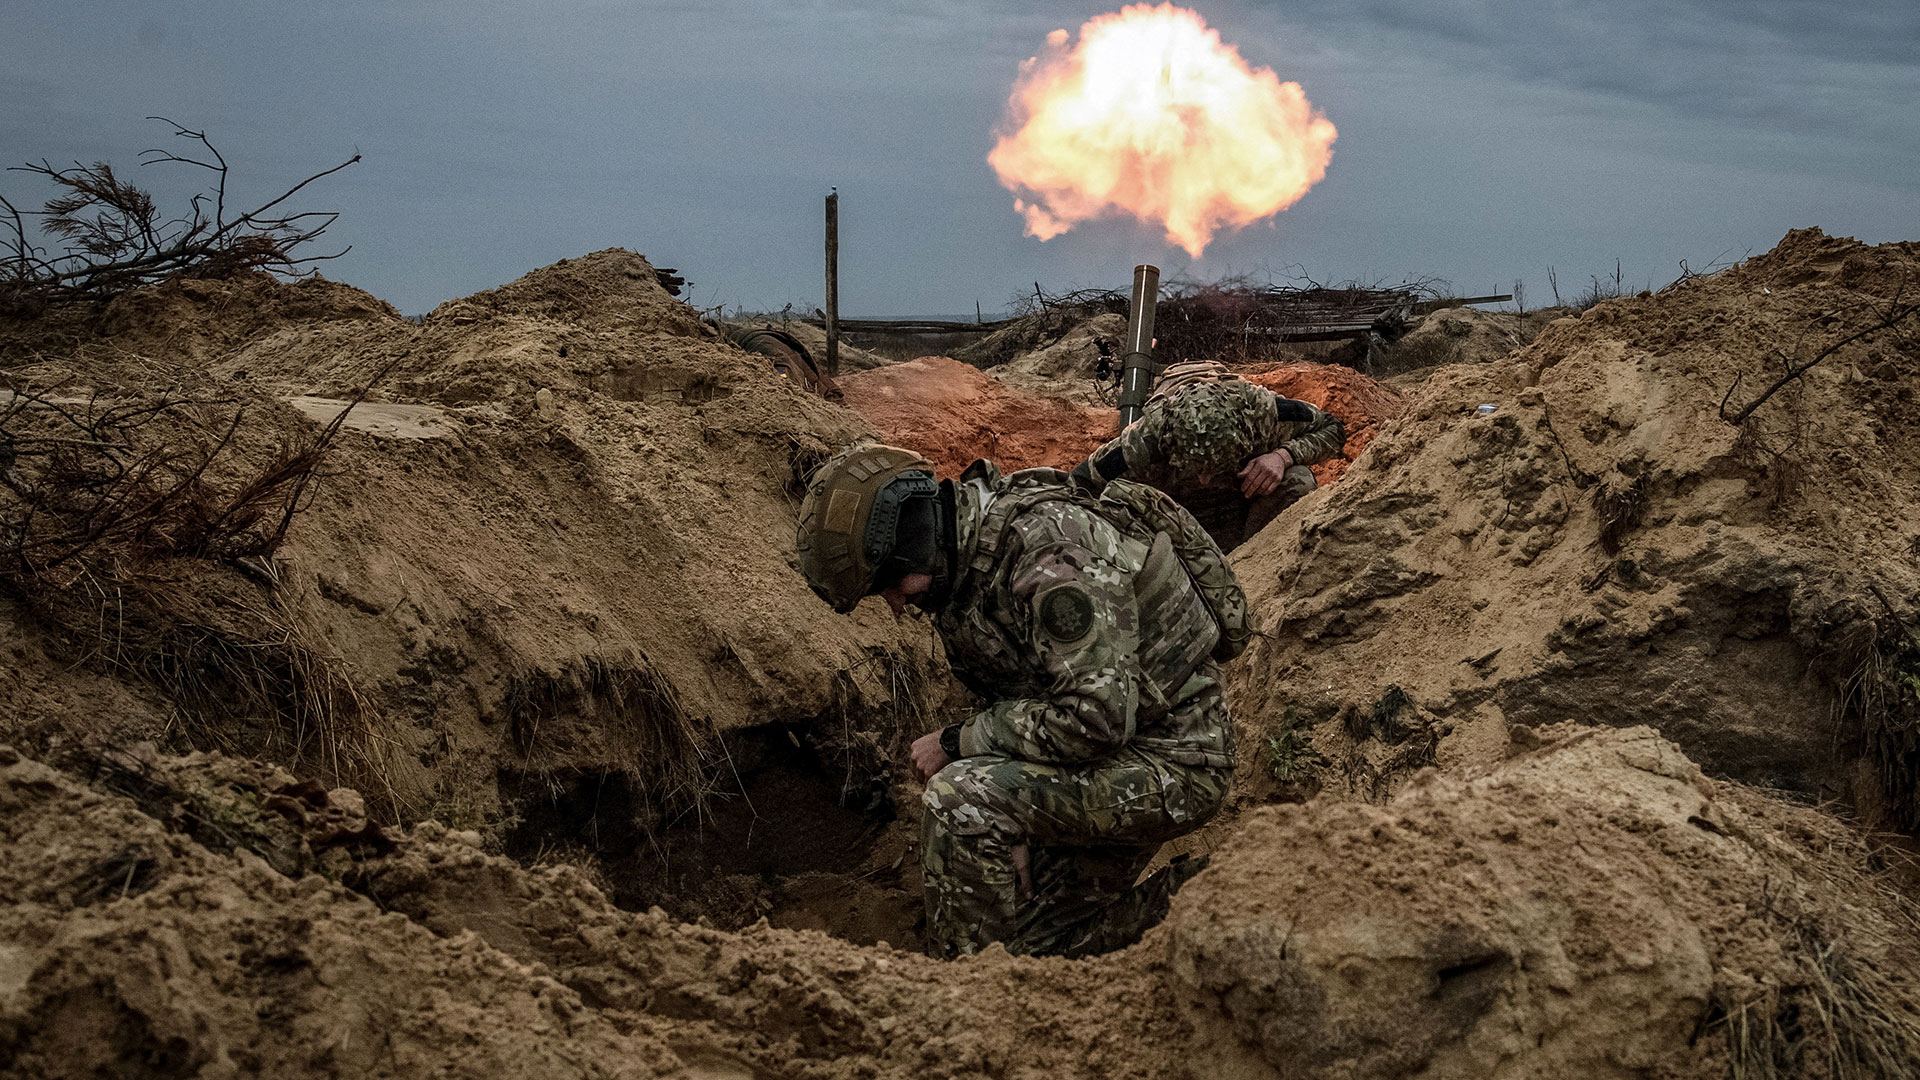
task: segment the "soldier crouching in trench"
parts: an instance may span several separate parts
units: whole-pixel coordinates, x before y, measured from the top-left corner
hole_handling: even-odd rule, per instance
[[[1345,442],[1340,420],[1308,403],[1286,398],[1240,378],[1216,361],[1188,360],[1170,365],[1158,380],[1139,420],[1092,453],[1074,472],[1096,488],[1120,477],[1157,487],[1186,507],[1224,550],[1230,550],[1257,533],[1283,509],[1317,486],[1309,467],[1336,456]]]
[[[926,785],[921,846],[929,953],[945,957],[973,953],[996,941],[1015,953],[1084,956],[1121,948],[1165,915],[1173,890],[1198,871],[1199,861],[1179,860],[1136,886],[1162,843],[1200,827],[1223,805],[1233,772],[1233,733],[1215,664],[1246,645],[1244,598],[1217,548],[1184,511],[1151,488],[1122,482],[1098,497],[1063,471],[1032,468],[1003,477],[989,462],[977,462],[957,481],[936,482],[929,462],[909,450],[861,443],[837,453],[814,475],[802,510],[797,542],[800,567],[817,594],[844,614],[866,595],[880,594],[899,617],[910,605],[932,615],[954,673],[988,704],[964,722],[918,738],[910,754]]]

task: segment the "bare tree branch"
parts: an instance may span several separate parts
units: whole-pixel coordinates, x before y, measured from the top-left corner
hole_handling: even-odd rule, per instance
[[[11,167],[52,183],[59,192],[37,212],[23,212],[2,197],[0,205],[11,228],[0,232],[0,306],[33,309],[51,304],[102,301],[131,288],[180,277],[216,277],[258,269],[294,277],[312,273],[311,264],[344,255],[350,248],[324,255],[307,255],[300,249],[318,239],[339,218],[336,211],[287,212],[278,208],[309,185],[360,161],[361,154],[311,175],[257,207],[230,219],[227,215],[229,164],[205,134],[162,117],[149,117],[173,126],[173,134],[198,144],[200,151],[177,153],[156,148],[143,152],[143,164],[179,163],[212,171],[212,192],[193,195],[184,215],[163,221],[151,195],[120,177],[107,162],[56,168],[48,160]],[[51,254],[30,239],[25,217],[38,217],[40,233],[60,243],[64,253]]]
[[[1719,409],[1720,418],[1736,426],[1742,424],[1779,391],[1831,356],[1848,346],[1896,328],[1920,315],[1920,303],[1904,300],[1910,281],[1903,281],[1893,296],[1869,323],[1829,343],[1811,358],[1804,361],[1797,361],[1786,351],[1777,351],[1783,366],[1783,372],[1760,393],[1730,413],[1729,407],[1745,373],[1739,374],[1723,396]]]

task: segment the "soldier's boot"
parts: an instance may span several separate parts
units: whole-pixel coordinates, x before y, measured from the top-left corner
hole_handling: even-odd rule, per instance
[[[1144,933],[1164,920],[1170,909],[1171,899],[1183,885],[1207,866],[1210,857],[1204,854],[1196,858],[1182,855],[1175,857],[1170,863],[1116,899],[1085,926],[1081,934],[1060,953],[1069,957],[1091,956],[1119,950],[1138,942]]]
[[[1032,895],[1020,905],[1018,919],[1005,943],[1010,952],[1035,955],[1088,956],[1123,946],[1131,941],[1116,943],[1101,929],[1117,901],[1125,900],[1142,870],[1151,863],[1159,843],[1135,845],[1033,846],[1031,859]]]

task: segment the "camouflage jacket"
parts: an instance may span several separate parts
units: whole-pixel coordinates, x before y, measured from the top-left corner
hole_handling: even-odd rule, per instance
[[[1339,419],[1307,403],[1290,399],[1235,377],[1189,382],[1150,402],[1140,419],[1095,451],[1081,468],[1100,484],[1122,476],[1165,490],[1192,486],[1205,476],[1221,483],[1233,477],[1248,460],[1277,449],[1286,449],[1296,464],[1312,465],[1337,455],[1344,443],[1344,432]]]
[[[1125,534],[1059,471],[1032,468],[1001,479],[989,469],[990,482],[976,489],[977,498],[960,500],[960,514],[971,517],[961,531],[960,563],[948,601],[935,616],[950,665],[959,678],[990,704],[967,720],[959,733],[962,755],[997,754],[1028,760],[1062,763],[1102,758],[1129,744],[1183,764],[1232,767],[1232,728],[1216,696],[1205,692],[1217,683],[1218,669],[1209,656],[1220,630],[1164,537],[1152,540]]]

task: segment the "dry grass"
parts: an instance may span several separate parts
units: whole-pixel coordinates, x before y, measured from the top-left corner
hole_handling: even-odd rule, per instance
[[[1864,646],[1853,649],[1857,657],[1849,676],[1840,681],[1839,712],[1859,733],[1866,758],[1880,782],[1881,792],[1893,825],[1910,830],[1920,827],[1920,634],[1897,625],[1884,630],[1867,620],[1857,637],[1869,639]],[[1847,642],[1836,643],[1836,650],[1843,649]]]
[[[268,593],[234,572],[174,561],[138,574],[86,575],[65,588],[36,590],[25,597],[25,607],[53,638],[70,642],[75,662],[158,688],[174,705],[168,737],[185,746],[276,761],[299,773],[363,791],[376,817],[394,821],[408,811],[392,780],[390,740],[381,733],[381,715],[346,675],[342,661],[315,648],[322,635],[306,629],[280,593]]]
[[[1640,524],[1645,510],[1647,479],[1644,473],[1630,477],[1616,470],[1603,477],[1590,493],[1591,502],[1599,518],[1599,542],[1603,550],[1610,555],[1618,553],[1624,536]]]
[[[1854,934],[1841,932],[1809,914],[1790,919],[1780,930],[1793,978],[1785,985],[1768,987],[1742,1000],[1720,1002],[1734,1080],[1786,1080],[1811,1076],[1827,1080],[1895,1080],[1912,1076],[1915,1063],[1920,1061],[1920,1024],[1909,980],[1893,976],[1866,958],[1869,951],[1884,957],[1896,943],[1886,940],[1867,943],[1869,950],[1849,943]],[[1920,923],[1911,918],[1910,904],[1887,882],[1871,882],[1885,903],[1907,910],[1909,916],[1898,930],[1910,935],[1920,931]]]
[[[597,727],[629,763],[625,771],[642,803],[666,815],[699,810],[714,791],[722,746],[710,724],[687,713],[672,685],[643,654],[620,657],[583,657],[557,671],[534,670],[517,675],[508,687],[504,710],[516,749],[524,758],[535,758],[543,739],[563,737],[573,721],[584,721]]]
[[[346,413],[325,428],[269,443],[244,407],[169,394],[115,401],[66,399],[52,391],[12,385],[0,407],[0,440],[6,467],[0,478],[0,592],[15,598],[76,662],[158,688],[175,707],[168,736],[182,745],[262,757],[366,792],[379,815],[391,819],[404,811],[395,793],[378,715],[322,644],[324,636],[302,624],[271,560],[311,495]]]
[[[1727,1043],[1733,1080],[1782,1080],[1805,1077],[1827,1080],[1891,1080],[1911,1076],[1920,1055],[1920,992],[1910,975],[1920,938],[1920,908],[1901,886],[1913,873],[1910,855],[1863,830],[1828,820],[1799,827],[1749,827],[1742,813],[1725,819],[1728,837],[1747,845],[1778,872],[1768,873],[1747,907],[1765,924],[1779,952],[1780,967],[1772,977],[1716,985],[1711,1005]],[[1728,788],[1736,804],[1766,800],[1760,793]]]
[[[1400,339],[1385,346],[1377,351],[1370,374],[1377,378],[1384,378],[1457,362],[1462,359],[1463,351],[1459,340],[1437,334],[1421,334]]]

